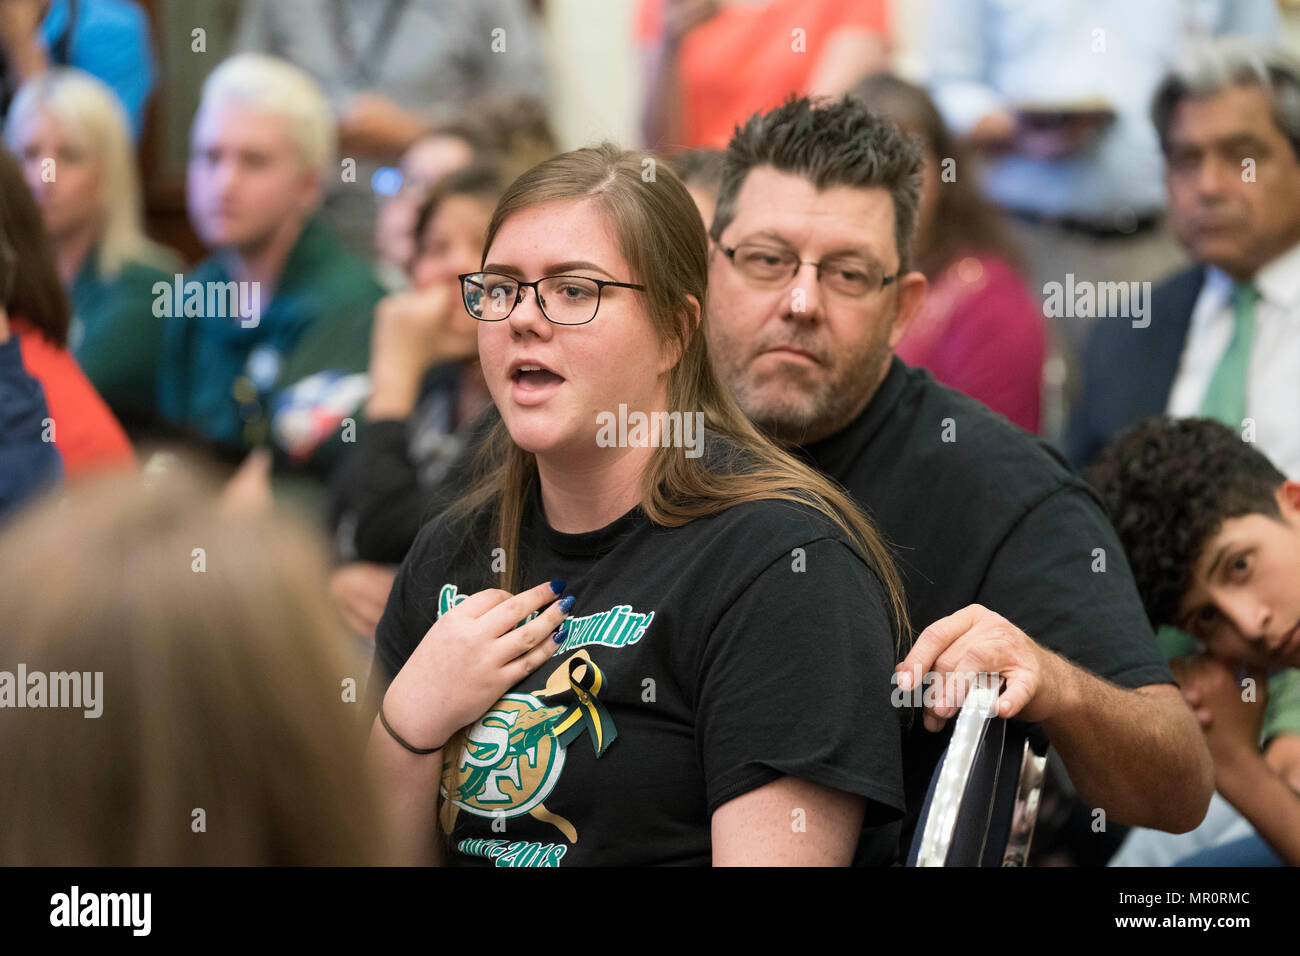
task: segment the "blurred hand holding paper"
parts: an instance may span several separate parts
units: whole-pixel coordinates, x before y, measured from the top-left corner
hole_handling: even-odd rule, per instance
[[[1048,160],[1065,158],[1080,153],[1095,141],[1116,119],[1116,111],[1104,97],[1090,97],[1066,101],[1036,101],[1019,103],[1014,108],[1017,125],[1014,150],[1023,155]]]

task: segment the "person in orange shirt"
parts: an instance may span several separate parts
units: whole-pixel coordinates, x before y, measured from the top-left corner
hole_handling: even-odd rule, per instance
[[[878,0],[641,0],[637,15],[637,38],[644,51],[647,94],[642,117],[642,132],[648,148],[673,150],[680,147],[725,147],[736,125],[755,113],[775,108],[791,94],[840,96],[865,76],[888,68],[888,3]]]
[[[102,468],[133,463],[133,451],[121,425],[75,361],[66,344],[71,312],[59,279],[49,239],[45,233],[38,208],[13,157],[0,150],[0,234],[16,254],[15,279],[4,302],[11,330],[18,339],[24,367],[43,386],[49,411],[48,436],[60,454],[68,479]]]

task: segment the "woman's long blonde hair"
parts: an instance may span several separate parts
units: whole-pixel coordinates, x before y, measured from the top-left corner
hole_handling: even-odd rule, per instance
[[[625,150],[608,143],[558,155],[526,171],[505,192],[494,211],[484,246],[484,260],[499,229],[509,217],[524,209],[559,200],[593,200],[610,221],[635,281],[644,285],[648,311],[662,342],[680,349],[681,358],[669,374],[669,409],[704,412],[710,453],[690,459],[675,447],[657,447],[643,475],[640,506],[653,523],[672,528],[746,502],[772,498],[806,504],[826,515],[856,543],[881,580],[894,624],[896,655],[910,634],[903,591],[890,551],[863,512],[839,486],[768,441],[750,421],[711,367],[703,321],[693,322],[692,296],[704,308],[707,283],[707,243],[704,225],[692,198],[668,165],[646,152]],[[453,516],[467,517],[487,506],[494,514],[493,537],[506,556],[499,586],[516,592],[520,528],[527,496],[537,479],[536,458],[513,443],[503,420],[491,430],[476,460],[474,486],[451,510]],[[460,735],[445,750],[454,764]]]
[[[171,250],[148,239],[143,228],[141,190],[126,111],[112,89],[99,79],[76,68],[62,67],[50,70],[24,83],[14,98],[5,121],[5,141],[11,152],[21,158],[23,149],[20,139],[24,126],[35,112],[43,109],[57,119],[67,136],[80,143],[88,155],[97,160],[101,170],[100,212],[102,220],[96,267],[104,278],[114,278],[128,262],[141,262],[169,272],[179,270],[179,260]]]
[[[80,709],[5,709],[0,719],[0,865],[332,865],[388,862],[378,808],[361,764],[364,734],[359,691],[349,700],[347,678],[363,684],[367,665],[359,648],[350,647],[328,597],[323,541],[289,519],[234,516],[216,511],[212,492],[176,473],[154,480],[123,472],[82,485],[4,525],[0,545],[0,672],[103,673],[97,718]]]

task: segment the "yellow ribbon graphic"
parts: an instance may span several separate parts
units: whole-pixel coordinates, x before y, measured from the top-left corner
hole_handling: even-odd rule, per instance
[[[596,756],[600,757],[617,737],[617,731],[610,715],[598,696],[604,686],[604,675],[592,661],[574,657],[568,663],[569,692],[576,700],[552,727],[551,732],[561,746],[567,746],[585,730],[589,731]]]

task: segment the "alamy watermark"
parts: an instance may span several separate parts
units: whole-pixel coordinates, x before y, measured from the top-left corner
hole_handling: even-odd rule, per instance
[[[680,447],[686,449],[685,458],[698,458],[703,454],[704,426],[704,413],[700,411],[692,413],[658,411],[649,413],[638,411],[629,412],[626,404],[619,404],[617,413],[610,411],[599,412],[596,417],[598,428],[596,442],[599,447]]]
[[[1151,281],[1096,282],[1085,280],[1076,281],[1074,273],[1066,273],[1065,283],[1054,281],[1045,283],[1043,287],[1043,310],[1045,318],[1087,318],[1108,317],[1131,318],[1133,328],[1147,328],[1151,321]]]
[[[154,283],[152,290],[154,296],[153,315],[158,318],[175,317],[239,318],[241,327],[254,329],[260,322],[260,282],[213,281],[201,282],[195,280],[185,281],[182,274],[176,273],[173,282],[159,281]]]
[[[68,893],[57,893],[51,896],[50,925],[54,927],[119,927],[130,928],[134,936],[148,936],[151,931],[151,909],[152,895],[148,892],[98,893],[81,891],[79,885],[72,885]]]
[[[102,685],[103,672],[57,672],[28,671],[25,664],[19,663],[16,673],[0,669],[0,708],[62,708],[83,709],[85,718],[99,718],[103,709]]]
[[[899,682],[900,672],[894,672],[891,676],[891,704],[896,708],[909,707],[913,708],[956,707],[961,705],[970,691],[974,689],[1000,689],[1001,675],[991,672],[932,672],[926,673],[918,679],[915,673],[907,675],[911,678],[911,688],[904,688]]]

